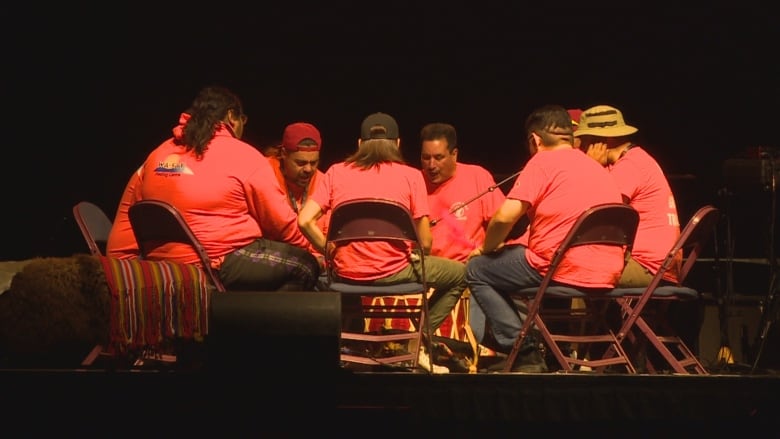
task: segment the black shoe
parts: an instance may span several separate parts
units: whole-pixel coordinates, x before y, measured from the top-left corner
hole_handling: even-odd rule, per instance
[[[511,370],[514,373],[544,373],[548,372],[548,368],[540,349],[532,349],[519,353]],[[484,373],[499,373],[503,372],[506,365],[507,357],[501,354],[496,361],[486,365],[480,362],[480,368],[479,372]]]
[[[512,372],[525,373],[544,373],[548,372],[548,368],[541,351],[537,348],[532,348],[532,349],[520,352],[517,357],[511,369]]]
[[[507,357],[504,353],[497,352],[495,356],[487,357],[481,357],[478,364],[479,368],[478,373],[495,373],[502,372],[506,364]]]

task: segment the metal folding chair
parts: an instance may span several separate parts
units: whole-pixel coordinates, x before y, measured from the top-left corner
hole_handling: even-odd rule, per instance
[[[202,268],[218,292],[225,292],[226,290],[219,277],[211,265],[211,261],[205,248],[194,234],[180,212],[171,204],[158,200],[142,200],[133,204],[129,209],[128,213],[131,225],[139,247],[139,251],[142,258],[147,258],[152,250],[166,243],[175,242],[190,245],[198,255]]]
[[[347,323],[343,326],[341,335],[342,343],[341,362],[374,365],[388,365],[417,367],[419,351],[423,338],[431,351],[431,330],[427,320],[428,304],[428,290],[425,269],[425,256],[417,234],[415,223],[409,211],[402,205],[392,201],[377,199],[359,199],[340,204],[333,209],[327,233],[328,246],[338,246],[360,241],[380,241],[393,242],[410,248],[410,256],[421,258],[421,278],[419,282],[404,283],[389,285],[376,285],[370,282],[354,282],[334,277],[334,265],[331,254],[326,255],[330,290],[346,295],[354,295],[360,298],[359,310],[345,311],[345,319],[396,318],[408,318],[412,323],[409,331],[391,331],[387,333],[375,333],[359,332]],[[366,342],[371,347],[366,351],[344,350],[344,340]],[[381,301],[369,300],[381,296],[404,296],[408,298],[403,304],[386,305]],[[407,349],[382,355],[381,348],[395,342]]]
[[[73,206],[72,211],[76,222],[86,242],[92,256],[103,256],[105,253],[106,245],[112,226],[112,221],[99,206],[87,201],[82,201]]]
[[[600,370],[611,365],[623,366],[630,374],[635,372],[633,365],[613,333],[609,331],[603,321],[603,311],[611,298],[607,295],[610,289],[589,290],[554,283],[552,278],[569,250],[577,246],[588,245],[616,246],[622,248],[625,262],[630,257],[640,216],[635,209],[627,205],[618,203],[608,203],[589,208],[582,213],[554,253],[548,270],[539,287],[526,288],[510,293],[511,298],[527,307],[527,316],[507,360],[504,371],[509,373],[525,339],[535,326],[546,346],[556,359],[563,371],[572,372],[576,366],[586,366]],[[561,345],[565,343],[586,346],[596,344],[608,344],[617,354],[607,359],[593,361],[584,355],[575,356],[563,353]],[[546,310],[545,305],[552,300],[562,298],[581,298],[585,302],[586,310],[569,307]],[[580,323],[581,330],[561,332],[553,330],[549,323],[555,320],[563,320],[572,323]]]
[[[106,246],[112,226],[112,221],[98,205],[87,201],[82,201],[73,206],[72,211],[75,220],[92,255],[98,257],[105,255]],[[105,353],[105,347],[101,345],[96,345],[81,362],[82,366],[92,366],[99,356],[103,355],[109,357],[112,355]]]
[[[699,298],[699,291],[683,285],[687,276],[705,245],[710,241],[720,217],[718,209],[710,205],[706,205],[698,210],[687,223],[677,240],[667,254],[660,268],[646,288],[617,288],[611,292],[620,306],[623,318],[621,327],[616,334],[617,340],[622,343],[627,339],[635,344],[647,341],[658,351],[674,372],[681,374],[709,374],[696,356],[668,322],[666,312],[672,302],[695,300]],[[683,252],[684,262],[679,273],[677,285],[662,285],[663,277],[681,251]],[[649,373],[656,373],[656,369],[650,360],[646,360]],[[612,349],[606,351],[603,358],[608,358],[616,354]],[[654,303],[658,306],[650,312],[647,308],[648,303]],[[633,330],[639,330],[643,338]]]

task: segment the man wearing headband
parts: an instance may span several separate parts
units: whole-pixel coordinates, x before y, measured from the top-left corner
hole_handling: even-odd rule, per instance
[[[525,127],[529,158],[501,205],[493,215],[487,227],[484,240],[470,255],[466,268],[466,279],[472,296],[484,313],[500,352],[509,353],[522,327],[525,316],[524,310],[508,296],[507,292],[540,285],[552,259],[554,250],[559,247],[572,226],[586,209],[602,203],[621,203],[621,196],[609,173],[573,147],[574,131],[570,114],[562,106],[547,105],[536,109],[526,118]],[[577,287],[592,288],[614,288],[624,264],[622,249],[587,245],[567,255],[552,280]],[[548,368],[539,348],[539,339],[530,333],[525,339],[511,370],[518,372],[547,372]],[[513,226],[526,214],[530,223],[524,245],[506,245],[505,241]]]

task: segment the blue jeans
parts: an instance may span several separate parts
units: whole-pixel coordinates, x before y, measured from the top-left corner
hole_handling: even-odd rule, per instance
[[[486,329],[486,317],[483,310],[480,307],[478,302],[473,297],[469,304],[469,323],[477,342],[482,344]]]
[[[508,297],[507,292],[540,285],[543,278],[536,270],[529,265],[525,257],[526,247],[518,245],[505,247],[498,252],[471,258],[466,265],[466,282],[477,305],[470,314],[472,329],[479,342],[484,337],[485,325],[489,325],[498,344],[505,352],[509,352],[522,326],[525,314],[520,312],[517,305]]]

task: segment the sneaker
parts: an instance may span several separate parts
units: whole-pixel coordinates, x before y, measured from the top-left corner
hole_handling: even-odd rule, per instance
[[[448,368],[444,366],[437,365],[432,363],[429,356],[425,351],[422,346],[419,351],[418,360],[418,365],[427,371],[431,372],[431,367],[433,367],[432,373],[436,374],[447,374],[450,372]]]

